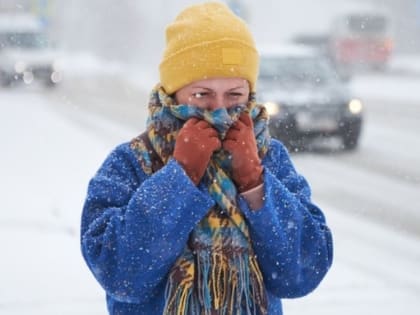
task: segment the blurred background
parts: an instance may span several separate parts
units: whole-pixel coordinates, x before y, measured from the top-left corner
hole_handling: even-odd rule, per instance
[[[261,54],[261,65],[257,96],[270,112],[270,133],[287,144],[297,169],[311,184],[314,200],[323,209],[335,240],[335,259],[332,269],[316,291],[304,298],[284,301],[284,314],[301,314],[309,311],[313,314],[417,314],[420,304],[420,277],[418,271],[420,261],[420,0],[306,0],[270,1],[231,0],[224,2],[250,25]],[[158,66],[162,55],[165,27],[187,5],[203,1],[17,0],[0,0],[0,140],[2,151],[0,158],[0,183],[3,205],[0,211],[0,314],[106,314],[104,294],[84,263],[79,248],[80,216],[88,182],[106,156],[117,144],[129,140],[145,129],[149,91],[158,81]]]

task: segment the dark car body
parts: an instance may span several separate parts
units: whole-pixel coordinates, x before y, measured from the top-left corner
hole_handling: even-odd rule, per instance
[[[306,47],[294,46],[261,49],[260,70],[258,81],[259,100],[265,104],[270,115],[270,131],[272,136],[280,140],[290,147],[306,147],[313,139],[321,137],[338,137],[342,139],[342,148],[350,150],[356,148],[359,140],[362,124],[362,103],[358,100],[351,97],[349,90],[327,59]]]

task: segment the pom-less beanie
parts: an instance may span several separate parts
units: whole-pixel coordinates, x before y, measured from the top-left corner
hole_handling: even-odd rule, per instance
[[[225,4],[217,2],[209,2],[188,7],[180,13],[172,23],[166,27],[166,46],[160,66],[160,82],[167,94],[171,94],[183,87],[195,81],[211,78],[224,77],[239,77],[248,80],[251,91],[255,93],[255,85],[257,80],[259,59],[254,40],[245,22],[234,14]]]

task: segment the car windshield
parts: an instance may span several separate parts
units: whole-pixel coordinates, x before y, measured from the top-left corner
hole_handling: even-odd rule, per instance
[[[336,77],[335,72],[327,62],[321,58],[311,57],[297,57],[292,56],[288,57],[264,57],[261,59],[260,70],[260,79],[265,80],[272,80],[277,81],[282,84],[307,84],[320,85],[325,84]]]
[[[0,34],[0,47],[3,48],[10,47],[22,49],[35,49],[44,48],[48,46],[48,42],[46,37],[43,33],[29,32],[23,32],[21,33],[12,32]]]
[[[350,30],[355,33],[385,33],[387,26],[387,21],[385,17],[381,16],[375,16],[362,15],[358,16],[353,16],[349,17],[347,22]]]

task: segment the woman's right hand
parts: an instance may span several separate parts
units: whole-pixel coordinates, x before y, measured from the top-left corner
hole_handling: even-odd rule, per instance
[[[173,157],[179,162],[193,182],[198,185],[205,171],[213,153],[215,151],[221,148],[221,142],[216,131],[208,122],[194,118],[190,118],[181,129],[177,137],[174,150]]]

